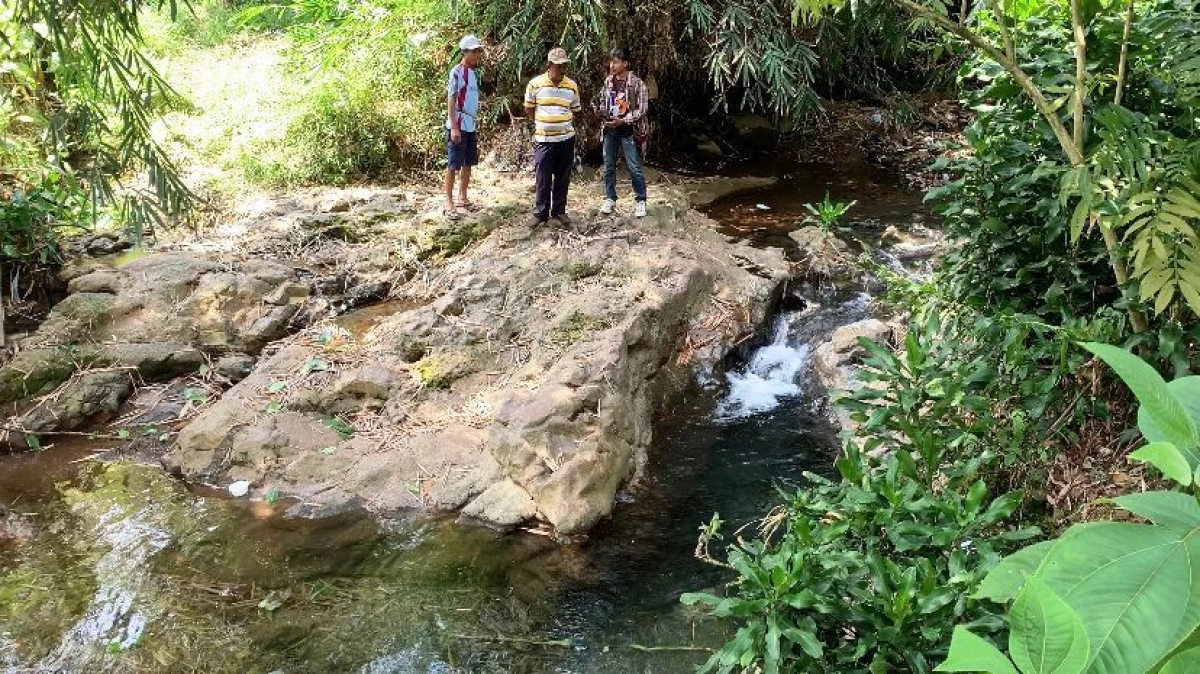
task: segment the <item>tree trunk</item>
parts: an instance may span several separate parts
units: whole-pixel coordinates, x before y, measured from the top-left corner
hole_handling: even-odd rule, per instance
[[[5,317],[4,299],[3,288],[3,274],[4,270],[2,261],[0,264],[0,349],[6,348]]]

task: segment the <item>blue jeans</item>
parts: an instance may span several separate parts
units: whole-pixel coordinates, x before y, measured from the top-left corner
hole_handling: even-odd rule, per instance
[[[622,150],[625,157],[627,167],[631,176],[635,196],[638,201],[645,201],[647,197],[647,191],[642,164],[636,141],[632,133],[625,133],[609,131],[604,134],[603,150],[604,162],[604,181],[607,198],[615,201],[617,197],[616,186],[616,164],[618,147]]]

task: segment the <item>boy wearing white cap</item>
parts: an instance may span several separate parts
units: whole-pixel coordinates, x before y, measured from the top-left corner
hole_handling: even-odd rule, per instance
[[[469,200],[468,191],[473,166],[478,165],[479,155],[477,137],[476,117],[479,107],[479,95],[478,76],[475,71],[482,57],[482,44],[476,36],[468,35],[460,40],[459,47],[462,53],[462,60],[450,72],[447,85],[447,102],[449,111],[446,123],[447,157],[447,170],[445,182],[446,202],[443,213],[452,220],[459,220],[459,207],[469,211],[479,210],[477,206]],[[459,202],[455,205],[454,190],[456,179],[459,184]]]

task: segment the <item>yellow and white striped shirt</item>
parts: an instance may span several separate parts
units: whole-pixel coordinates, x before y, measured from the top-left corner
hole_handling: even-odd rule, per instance
[[[535,133],[534,140],[541,143],[564,141],[574,137],[573,115],[581,109],[579,89],[575,81],[565,76],[556,86],[548,74],[544,73],[530,80],[526,90],[525,99],[526,105],[534,106]]]

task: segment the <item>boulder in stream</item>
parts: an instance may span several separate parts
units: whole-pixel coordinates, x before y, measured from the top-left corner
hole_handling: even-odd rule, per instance
[[[751,336],[766,317],[791,270],[779,250],[758,250],[718,235],[678,190],[661,190],[652,201],[650,218],[580,219],[579,230],[558,232],[527,229],[516,210],[502,207],[458,227],[471,244],[420,244],[445,261],[394,290],[394,313],[379,315],[363,334],[349,334],[318,325],[284,341],[264,357],[252,373],[186,426],[163,463],[192,480],[244,479],[278,488],[313,504],[356,499],[375,511],[463,509],[464,515],[507,527],[541,520],[563,535],[584,532],[610,513],[618,490],[637,486],[651,438],[653,414],[666,397],[684,385],[693,369],[712,370],[735,344]],[[376,231],[378,248],[394,224]],[[578,213],[596,212],[596,199]]]

